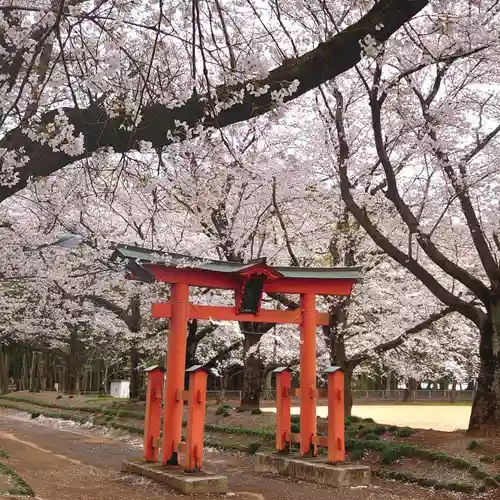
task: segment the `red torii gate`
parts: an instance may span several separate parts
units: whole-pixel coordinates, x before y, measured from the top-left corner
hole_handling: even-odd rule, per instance
[[[153,304],[152,312],[153,317],[170,319],[166,363],[166,381],[164,391],[163,435],[161,461],[163,465],[178,464],[178,452],[185,451],[184,467],[187,472],[201,471],[206,390],[206,373],[198,367],[190,368],[190,391],[184,391],[187,323],[190,318],[250,322],[300,324],[300,389],[292,393],[289,374],[283,369],[277,376],[277,451],[287,451],[291,442],[300,442],[300,456],[316,456],[317,446],[328,446],[329,462],[340,462],[344,460],[343,373],[335,367],[329,370],[329,413],[328,438],[316,436],[316,401],[319,395],[316,385],[316,325],[329,325],[329,315],[316,310],[315,301],[316,295],[348,296],[360,276],[358,268],[322,268],[270,267],[264,259],[241,263],[235,263],[201,259],[178,254],[165,253],[127,245],[118,245],[111,260],[121,259],[127,262],[128,278],[148,282],[160,281],[171,284],[170,302]],[[160,416],[162,374],[158,375],[158,369],[149,372],[144,447],[144,458],[148,461],[157,461],[160,444]],[[235,290],[235,305],[231,307],[198,305],[189,302],[189,286]],[[260,309],[263,292],[300,294],[300,310],[276,310]],[[300,397],[300,436],[290,433],[290,396],[294,394]],[[188,399],[188,412],[186,444],[181,442],[183,403]]]

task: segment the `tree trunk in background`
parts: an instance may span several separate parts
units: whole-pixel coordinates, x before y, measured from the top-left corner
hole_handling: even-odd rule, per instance
[[[30,377],[29,388],[30,392],[36,392],[37,388],[37,382],[36,378],[37,370],[37,354],[34,350],[32,353],[32,361],[30,371]]]
[[[345,416],[350,416],[352,412],[353,401],[352,390],[352,381],[354,368],[351,363],[346,363],[344,370],[344,408]]]
[[[71,328],[70,332],[69,347],[69,351],[67,355],[66,364],[65,379],[64,392],[68,394],[76,394],[78,389],[79,365],[79,347],[78,332],[76,328]]]
[[[243,388],[240,406],[241,410],[256,410],[260,408],[260,400],[262,389],[262,374],[264,367],[258,352],[247,353],[260,342],[261,335],[245,332],[244,349]]]
[[[130,375],[130,398],[135,399],[139,397],[140,387],[140,375],[138,369],[139,362],[140,358],[139,353],[136,347],[132,347],[130,350],[130,364],[131,368]]]
[[[44,390],[48,390],[52,391],[54,389],[53,372],[53,360],[54,362],[53,356],[49,353],[48,352],[45,356],[45,360],[44,365],[45,372],[44,376],[45,382]]]
[[[138,370],[140,359],[140,354],[136,343],[132,341],[129,352],[130,362],[130,398],[133,399],[139,398],[141,387],[141,377]],[[142,320],[140,306],[141,303],[139,294],[134,294],[130,300],[129,306],[130,314],[130,320],[128,323],[129,330],[134,333],[140,333],[142,326]]]
[[[15,390],[20,392],[22,385],[22,356],[23,352],[20,348],[16,347],[12,353],[12,358],[11,365],[12,375],[16,387]]]
[[[9,392],[9,374],[8,355],[6,346],[0,346],[0,393],[4,393],[4,394]]]
[[[21,379],[22,377],[22,390],[24,391],[28,389],[29,385],[28,378],[29,364],[28,355],[27,351],[24,351],[23,357],[22,374]]]
[[[487,318],[480,332],[480,367],[477,390],[473,404],[469,423],[468,434],[476,436],[500,436],[500,297],[491,297],[490,305],[487,311]]]
[[[264,390],[270,392],[273,390],[272,383],[273,372],[272,371],[268,371],[264,378]]]

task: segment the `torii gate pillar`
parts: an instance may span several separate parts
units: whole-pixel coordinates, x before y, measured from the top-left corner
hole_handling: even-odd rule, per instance
[[[181,442],[182,433],[183,399],[185,376],[186,342],[186,336],[188,316],[189,286],[183,283],[176,283],[171,285],[171,298],[170,302],[172,310],[169,327],[168,340],[168,346],[166,360],[167,375],[166,379],[164,397],[163,441],[162,452],[162,465],[170,464],[175,465],[179,464],[178,456],[178,446]]]
[[[300,325],[300,454],[302,457],[311,456],[316,456],[317,452],[317,446],[313,442],[313,438],[316,434],[317,423],[316,416],[316,402],[317,398],[316,381],[316,320],[315,297],[313,293],[301,294],[300,300],[300,304],[302,311],[302,321]]]

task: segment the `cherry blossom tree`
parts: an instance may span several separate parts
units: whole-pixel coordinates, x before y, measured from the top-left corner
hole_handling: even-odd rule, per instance
[[[261,115],[280,104],[300,96],[349,69],[361,59],[360,43],[384,42],[405,23],[427,6],[428,0],[384,0],[374,3],[355,1],[340,5],[329,2],[296,1],[293,16],[289,7],[278,2],[260,3],[249,0],[232,4],[221,0],[195,1],[183,4],[162,0],[157,2],[126,0],[48,0],[35,4],[17,0],[0,6],[0,66],[2,186],[0,200],[4,200],[36,179],[58,171],[72,164],[82,162],[104,148],[119,154],[143,147],[157,148]],[[309,28],[317,18],[325,19],[319,30]]]
[[[415,20],[407,32],[374,50],[370,61],[366,60],[352,72],[328,86],[323,94],[323,115],[333,137],[332,155],[340,181],[342,197],[350,212],[379,248],[407,270],[448,308],[460,314],[475,326],[480,335],[479,349],[480,363],[477,394],[473,405],[469,428],[470,434],[498,434],[500,430],[500,364],[499,335],[500,248],[498,234],[498,200],[493,194],[499,183],[497,163],[499,126],[497,116],[498,97],[495,88],[498,83],[497,54],[498,6],[496,2],[455,2],[446,6],[446,15],[439,5],[431,16]],[[379,224],[381,212],[394,223],[392,230]]]

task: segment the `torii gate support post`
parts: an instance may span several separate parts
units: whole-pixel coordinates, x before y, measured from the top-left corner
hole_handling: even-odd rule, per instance
[[[178,465],[178,446],[181,442],[182,432],[183,400],[183,395],[185,379],[186,337],[188,314],[189,286],[183,283],[177,283],[171,285],[171,314],[169,326],[167,355],[166,362],[166,377],[164,401],[163,440],[161,465]]]
[[[328,462],[332,463],[345,462],[345,432],[344,385],[344,372],[340,367],[332,366],[326,370],[328,378]]]
[[[203,458],[203,449],[204,427],[206,398],[207,376],[206,370],[201,366],[194,366],[186,370],[189,374],[188,409],[184,463],[184,471],[190,473],[201,471]]]
[[[315,297],[315,293],[308,293],[300,295],[300,305],[302,312],[302,321],[300,327],[300,456],[304,457],[317,456],[317,445],[313,443],[313,436],[316,436],[317,425],[316,416],[316,402],[317,398],[316,379],[316,320]]]
[[[146,369],[147,375],[147,384],[146,407],[144,425],[144,437],[143,456],[145,461],[150,462],[157,462],[159,453],[159,447],[161,423],[161,410],[162,394],[164,375],[165,370],[159,366],[153,366]]]
[[[281,367],[274,370],[276,374],[276,450],[283,453],[288,452],[290,447],[291,421],[291,374],[289,369],[285,367]]]

